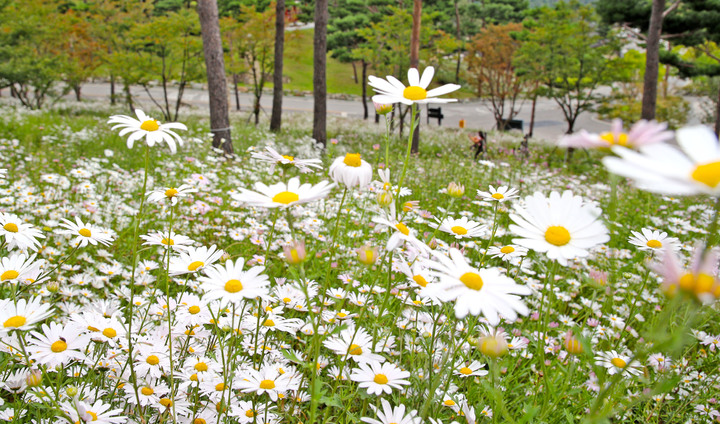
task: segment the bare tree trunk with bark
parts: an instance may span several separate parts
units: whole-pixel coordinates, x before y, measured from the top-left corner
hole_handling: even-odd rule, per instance
[[[282,115],[283,87],[283,63],[285,20],[285,0],[277,0],[276,5],[275,39],[274,58],[273,89],[273,98],[271,119],[270,126],[270,130],[276,132],[281,129]]]
[[[213,147],[220,148],[229,155],[234,153],[231,137],[229,115],[227,83],[225,74],[223,50],[219,26],[218,9],[216,0],[198,0],[197,9],[200,21],[207,75],[210,106],[211,131],[213,135]]]
[[[369,112],[367,102],[367,70],[368,64],[363,58],[362,63],[362,100],[364,113],[363,115],[363,119],[368,120]]]
[[[455,0],[454,4],[456,23],[456,37],[459,42],[461,41],[460,16],[458,4],[458,0]],[[459,78],[461,63],[462,52],[462,48],[460,46],[458,49],[456,66],[455,77],[455,83],[459,85]]]
[[[314,61],[313,84],[314,103],[313,118],[313,138],[324,147],[327,140],[326,126],[327,114],[327,97],[326,74],[327,48],[328,0],[316,0],[315,14],[314,19],[315,26],[314,31]]]
[[[653,0],[646,48],[646,66],[644,80],[642,104],[642,111],[641,115],[642,119],[651,120],[655,118],[657,97],[657,87],[659,71],[659,44],[662,31],[662,24],[665,5],[665,0]]]
[[[419,65],[420,31],[421,24],[422,0],[414,0],[413,11],[413,23],[411,35],[410,67],[418,69]],[[411,153],[419,153],[419,141],[420,131],[419,127],[420,119],[420,109],[418,108],[417,118],[418,122],[412,137]]]

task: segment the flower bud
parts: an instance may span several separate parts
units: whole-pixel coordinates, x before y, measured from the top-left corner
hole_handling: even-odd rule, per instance
[[[71,397],[73,397],[77,395],[78,394],[78,390],[77,387],[70,385],[71,386],[66,387],[66,394]]]
[[[460,184],[456,184],[455,182],[450,182],[447,188],[447,192],[450,196],[458,198],[462,197],[464,195],[465,191],[464,185]]]
[[[60,286],[58,281],[52,281],[47,283],[46,287],[49,292],[54,293],[58,291]]]
[[[35,369],[31,371],[30,372],[26,378],[26,382],[29,387],[38,387],[41,385],[42,381],[42,373],[39,369]]]
[[[377,201],[379,205],[383,207],[387,207],[392,204],[393,200],[393,196],[391,192],[387,191],[383,191],[377,194]]]
[[[378,251],[377,247],[372,247],[368,245],[364,245],[357,249],[358,259],[360,262],[366,265],[372,265],[376,262],[378,255]]]
[[[504,336],[499,333],[494,334],[490,334],[480,338],[478,341],[478,347],[483,354],[487,356],[492,358],[496,358],[500,357],[504,355],[508,352],[508,346]]]
[[[564,346],[568,353],[575,355],[580,355],[583,351],[583,347],[579,340],[573,335],[572,331],[568,331],[565,336],[564,342]]]
[[[305,245],[304,241],[292,241],[289,245],[283,246],[284,255],[287,262],[292,265],[296,265],[302,263],[306,258],[306,252]]]
[[[374,102],[373,102],[377,114],[380,115],[385,115],[391,112],[394,105],[390,104],[382,104]]]

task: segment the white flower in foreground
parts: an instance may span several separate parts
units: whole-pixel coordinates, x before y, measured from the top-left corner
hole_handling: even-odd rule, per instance
[[[477,195],[485,200],[492,201],[500,202],[504,202],[512,199],[517,197],[518,189],[505,186],[500,186],[496,188],[490,184],[488,192],[477,190]]]
[[[215,265],[204,270],[206,276],[202,276],[197,279],[201,282],[200,288],[205,291],[204,299],[207,301],[215,299],[221,299],[224,304],[226,302],[235,303],[248,299],[254,299],[258,297],[264,297],[268,295],[269,278],[263,274],[265,266],[255,266],[245,271],[243,269],[245,262],[244,258],[238,258],[235,262],[228,260],[224,266],[220,265]]]
[[[240,372],[241,378],[236,381],[237,387],[245,393],[254,393],[257,395],[268,394],[272,401],[278,401],[279,394],[283,394],[290,390],[296,389],[296,385],[293,381],[293,375],[289,373],[280,374],[277,367],[270,365],[265,365],[258,371],[251,368],[246,369]]]
[[[350,379],[359,383],[359,387],[367,389],[368,394],[374,395],[391,394],[392,389],[401,389],[403,385],[408,385],[411,383],[407,379],[411,373],[402,370],[393,364],[388,362],[383,364],[379,362],[374,361],[367,363],[359,363],[359,368],[353,370]]]
[[[254,185],[255,192],[242,188],[239,193],[232,194],[233,199],[251,206],[256,206],[269,208],[278,207],[288,207],[297,204],[306,203],[326,197],[335,185],[327,181],[323,181],[314,185],[307,183],[301,185],[298,177],[293,177],[286,183],[281,182],[268,186],[263,183],[259,182]]]
[[[371,182],[373,173],[372,167],[369,163],[362,159],[360,153],[349,153],[342,157],[336,158],[330,167],[329,172],[329,176],[337,183],[342,183],[348,188],[352,188],[357,187],[362,190]]]
[[[299,159],[293,156],[287,155],[282,155],[270,146],[266,146],[264,152],[253,152],[251,156],[253,158],[271,164],[271,172],[274,171],[275,165],[288,166],[294,166],[302,173],[308,173],[313,171],[313,168],[322,168],[322,161],[319,159]]]
[[[32,332],[32,338],[28,342],[27,351],[31,358],[41,364],[53,368],[58,365],[64,365],[73,360],[83,360],[86,358],[83,352],[87,348],[90,341],[90,336],[82,334],[82,330],[71,324],[63,326],[52,321],[48,327],[47,323],[42,325],[42,332]]]
[[[511,322],[517,319],[518,314],[526,315],[529,311],[518,295],[529,295],[532,291],[527,287],[516,284],[512,279],[504,275],[496,268],[477,269],[469,265],[460,251],[456,249],[450,249],[449,257],[436,251],[431,252],[435,260],[424,260],[431,274],[439,278],[439,283],[428,284],[425,290],[429,295],[435,295],[443,301],[455,301],[455,311],[457,319],[461,319],[470,314],[476,316],[482,313],[491,325],[497,325],[500,321],[500,315]]]
[[[640,233],[636,231],[631,231],[632,235],[628,241],[639,248],[639,250],[648,251],[659,251],[667,248],[676,251],[680,248],[680,243],[678,239],[673,237],[668,237],[667,233],[657,230],[652,230],[647,228],[643,228]]]
[[[437,223],[428,222],[429,227],[440,229],[439,230],[452,235],[457,239],[482,237],[487,228],[484,226],[477,222],[469,220],[468,218],[463,216],[463,217],[457,219],[450,217],[446,217],[441,223],[436,217]]]
[[[71,417],[72,421],[81,423],[90,422],[98,424],[121,424],[127,422],[128,418],[124,414],[122,409],[110,409],[113,405],[104,403],[102,400],[96,400],[94,404],[90,404],[82,401],[76,401],[75,403],[65,402],[61,404],[63,411]]]
[[[406,415],[405,413],[406,407],[403,405],[393,408],[387,400],[381,398],[382,410],[371,404],[370,406],[375,412],[378,419],[374,419],[365,417],[361,417],[361,421],[370,424],[421,424],[423,418],[416,416],[416,411],[412,411]]]
[[[180,252],[179,257],[172,257],[170,261],[169,271],[170,275],[177,275],[191,273],[199,271],[220,259],[224,253],[222,250],[218,250],[214,244],[209,248],[204,246],[197,248],[189,247],[184,251]]]
[[[606,352],[601,352],[595,357],[596,365],[605,367],[609,375],[612,375],[623,372],[637,376],[643,373],[641,364],[637,361],[633,360],[627,355],[621,354],[614,350]]]
[[[73,245],[81,248],[87,246],[88,244],[95,245],[99,243],[103,245],[110,245],[114,239],[107,230],[93,225],[89,223],[83,223],[79,217],[75,217],[75,223],[64,218],[59,225],[66,230],[59,230],[58,233],[73,236],[75,237],[72,243]]]
[[[499,258],[504,261],[510,261],[516,258],[520,258],[526,255],[529,249],[523,247],[510,245],[507,245],[502,247],[492,246],[488,249],[487,254],[494,258]]]
[[[565,136],[560,140],[558,144],[565,147],[594,148],[610,148],[614,146],[621,146],[631,148],[637,148],[651,144],[662,143],[670,140],[674,137],[672,131],[667,131],[667,124],[644,120],[639,121],[632,126],[629,132],[623,131],[623,122],[619,118],[612,121],[611,131],[605,133],[595,134],[582,130],[577,133]]]
[[[23,253],[12,253],[9,257],[5,257],[0,260],[0,283],[24,281],[28,280],[25,276],[29,276],[41,266],[44,260],[35,261],[36,257],[36,253],[29,257]]]
[[[337,354],[354,360],[359,363],[366,362],[384,362],[384,357],[378,354],[373,352],[373,339],[364,328],[360,327],[355,332],[355,327],[351,326],[341,331],[339,335],[330,338],[323,341],[323,345]]]
[[[24,222],[17,216],[13,214],[5,213],[0,212],[0,236],[4,236],[7,250],[11,250],[17,248],[23,251],[29,249],[36,251],[40,246],[40,242],[36,239],[45,237],[41,232],[32,225]]]
[[[170,201],[171,205],[176,205],[179,198],[186,197],[191,193],[195,193],[199,190],[188,184],[183,184],[178,187],[168,187],[156,189],[147,193],[147,201],[160,204],[165,201]]]
[[[8,299],[0,300],[0,335],[13,330],[27,331],[33,328],[35,324],[46,319],[52,315],[51,306],[49,303],[43,303],[41,297],[34,297],[27,300],[21,297],[15,304],[12,299]]]
[[[427,88],[431,82],[434,75],[434,67],[426,67],[421,78],[416,68],[410,68],[408,71],[408,81],[410,85],[407,87],[401,82],[393,76],[387,76],[386,80],[373,76],[368,77],[368,83],[378,94],[373,96],[372,100],[377,103],[389,104],[400,103],[411,105],[414,103],[422,104],[431,103],[446,103],[458,101],[455,99],[442,99],[434,97],[450,93],[457,90],[462,86],[455,84],[446,84],[442,86],[428,91]]]
[[[113,130],[122,128],[118,135],[122,137],[129,134],[127,141],[127,147],[132,148],[135,141],[142,139],[144,136],[148,146],[152,147],[157,143],[165,141],[168,145],[172,153],[176,153],[176,143],[182,145],[183,141],[179,135],[172,130],[174,129],[187,130],[187,127],[181,123],[170,123],[162,124],[156,120],[149,117],[141,109],[135,109],[137,119],[124,115],[117,115],[111,116],[107,123],[112,124],[118,124],[112,127]]]
[[[620,157],[604,157],[603,162],[610,172],[633,179],[638,188],[659,194],[678,195],[688,195],[705,194],[713,196],[720,196],[720,148],[717,137],[711,130],[703,126],[684,127],[676,132],[676,140],[681,149],[664,143],[647,145],[640,148],[638,152],[619,146],[613,147],[612,151]]]
[[[539,191],[525,198],[525,207],[515,205],[515,214],[510,213],[510,218],[517,224],[509,226],[509,230],[523,238],[513,239],[513,243],[547,255],[549,259],[557,260],[562,266],[567,266],[569,259],[588,256],[590,249],[609,240],[607,229],[598,218],[601,214],[601,210],[593,206],[584,204],[582,197],[573,195],[570,191],[565,191],[562,195],[553,191],[548,199]]]

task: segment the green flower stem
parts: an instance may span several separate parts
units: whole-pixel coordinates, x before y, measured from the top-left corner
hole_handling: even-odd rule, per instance
[[[167,312],[168,336],[168,343],[170,367],[170,399],[172,403],[172,418],[173,422],[176,422],[175,394],[174,391],[174,370],[173,351],[172,346],[173,342],[172,333],[172,315],[170,297],[170,277],[169,272],[171,253],[171,246],[168,242],[166,252],[167,256],[166,263],[166,300],[168,307]],[[174,207],[171,203],[170,208],[170,216],[168,232],[167,238],[172,237],[172,232],[174,221]]]
[[[411,121],[410,130],[408,138],[407,148],[406,155],[400,179],[398,185],[396,195],[396,210],[399,210],[399,205],[400,191],[404,182],[408,166],[410,159],[411,150],[412,146],[412,141],[414,132],[417,125],[417,106],[414,102],[411,108]]]

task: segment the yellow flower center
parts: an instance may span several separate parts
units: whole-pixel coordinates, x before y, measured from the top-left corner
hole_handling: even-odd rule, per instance
[[[348,353],[351,355],[360,355],[363,353],[362,349],[359,345],[355,344],[351,344],[348,350]]]
[[[242,284],[239,280],[235,279],[232,279],[227,281],[224,287],[226,292],[232,293],[236,293],[242,290],[243,289],[243,285]]]
[[[407,226],[406,225],[402,223],[399,223],[394,226],[398,229],[396,230],[400,231],[403,235],[408,236],[409,234],[409,230]]]
[[[285,204],[289,204],[293,202],[297,202],[299,199],[299,195],[295,193],[288,191],[284,191],[275,195],[272,199],[273,202]]]
[[[692,173],[691,176],[694,180],[704,184],[714,189],[720,182],[720,161],[717,161],[701,165],[698,165]]]
[[[193,420],[193,424],[207,424],[205,419],[201,418],[196,418]]]
[[[208,366],[206,363],[202,362],[198,362],[194,367],[195,370],[200,372],[204,372],[208,370]]]
[[[141,389],[141,393],[146,396],[149,396],[153,394],[154,392],[153,388],[149,387],[146,386]]]
[[[491,195],[491,197],[497,200],[501,200],[504,199],[504,195],[500,193],[495,193]]]
[[[358,153],[347,153],[343,161],[344,164],[348,166],[355,167],[360,167],[361,165],[361,155]]]
[[[153,131],[157,131],[159,129],[159,125],[157,121],[158,120],[146,120],[140,125],[140,129],[151,132]]]
[[[649,247],[655,249],[663,247],[662,242],[652,239],[654,240],[648,240],[646,244]]]
[[[385,374],[377,374],[374,378],[374,380],[373,381],[378,384],[387,384],[389,380],[388,379]]]
[[[459,372],[464,375],[469,375],[473,372],[472,371],[470,368],[466,367],[463,367],[461,368],[460,368]]]
[[[620,133],[616,139],[614,134],[610,132],[607,132],[600,135],[601,139],[606,142],[610,145],[614,145],[627,146],[628,144],[628,135],[625,133]]]
[[[612,365],[619,368],[625,368],[627,364],[625,360],[615,357],[617,358],[612,358],[611,361]]]
[[[51,351],[55,353],[59,353],[65,351],[67,348],[67,344],[64,340],[59,340],[51,344]]]
[[[561,226],[550,226],[545,233],[545,240],[549,243],[556,246],[563,246],[569,243],[570,239],[571,239],[569,231],[565,228]]]
[[[414,101],[421,100],[427,98],[427,92],[424,88],[417,86],[407,86],[403,91],[403,97],[410,100]]]
[[[161,244],[171,246],[175,244],[173,239],[168,238],[164,238],[161,240]]]
[[[451,229],[452,232],[459,235],[463,235],[467,234],[468,230],[461,226],[453,226]]]
[[[250,409],[249,409],[245,412],[245,416],[249,418],[253,418],[255,415],[254,410]]]
[[[283,158],[288,160],[288,161],[292,162],[294,161],[294,157],[292,156],[286,155],[282,155]]]
[[[215,388],[216,391],[222,391],[226,388],[225,387],[224,383],[220,383],[216,385]]]
[[[689,273],[682,276],[679,281],[680,286],[683,290],[699,294],[712,292],[713,287],[715,284],[715,278],[712,276],[705,273],[700,273],[696,275]]]
[[[448,399],[444,401],[443,404],[447,406],[454,406],[456,404],[452,399]]]
[[[78,233],[84,237],[91,237],[91,232],[90,230],[86,228],[83,228],[79,230]]]
[[[18,277],[19,273],[15,270],[7,270],[0,275],[0,281],[5,281],[14,279]]]
[[[264,326],[269,327],[274,327],[275,325],[274,321],[270,319],[267,319],[263,324]]]
[[[167,398],[161,398],[159,402],[161,405],[167,408],[171,407],[172,405],[172,400]]]
[[[483,285],[483,281],[479,274],[471,272],[467,272],[460,277],[460,281],[470,289],[478,291],[482,289]]]
[[[419,285],[422,287],[426,287],[428,283],[426,279],[421,275],[418,274],[418,275],[413,276],[413,280]]]
[[[149,364],[154,366],[155,365],[159,364],[160,361],[157,355],[151,355],[147,357],[146,362]]]
[[[178,194],[178,190],[174,188],[170,188],[165,191],[165,193],[164,193],[167,198],[171,198],[177,195]]]
[[[260,387],[261,389],[270,390],[275,388],[276,387],[274,381],[272,380],[262,380],[260,383]]]
[[[194,315],[199,313],[201,310],[200,306],[194,305],[190,307],[189,306],[188,311],[189,313]]]
[[[283,298],[283,302],[286,304],[290,303],[292,300],[292,299],[288,297],[284,297],[286,298]]]
[[[111,328],[105,328],[102,333],[105,337],[112,338],[116,337],[117,335],[117,333],[115,329]]]
[[[97,421],[98,419],[97,414],[92,411],[87,411],[87,415],[88,413],[92,418],[91,422],[92,421]]]
[[[8,319],[3,323],[3,327],[6,328],[17,328],[23,326],[27,321],[26,317],[17,315]]]
[[[194,271],[201,267],[205,265],[204,262],[200,261],[194,261],[188,265],[188,271]]]
[[[16,233],[19,231],[18,226],[14,223],[8,223],[3,226],[3,227],[5,230],[11,232]]]
[[[501,253],[506,254],[512,253],[516,250],[511,246],[506,246],[500,249],[500,251]]]

